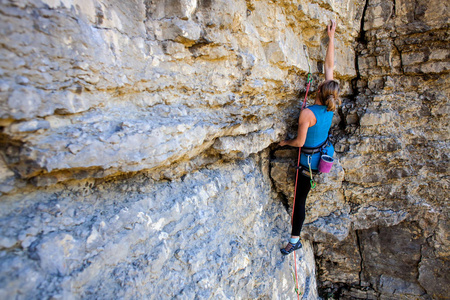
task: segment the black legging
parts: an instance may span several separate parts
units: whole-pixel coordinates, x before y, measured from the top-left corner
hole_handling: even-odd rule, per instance
[[[295,202],[293,220],[291,236],[299,236],[305,219],[305,211],[306,199],[309,192],[311,188],[310,181],[310,177],[303,175],[301,170],[299,170],[298,175],[296,191],[296,195]]]

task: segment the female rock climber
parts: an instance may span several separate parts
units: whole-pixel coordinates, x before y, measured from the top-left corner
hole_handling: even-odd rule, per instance
[[[318,87],[314,105],[308,107],[301,111],[298,124],[298,133],[296,139],[282,141],[279,145],[282,146],[288,145],[300,148],[301,154],[300,158],[301,169],[298,173],[298,177],[296,181],[296,192],[292,225],[291,237],[285,248],[280,249],[284,256],[302,247],[300,239],[300,233],[305,217],[305,207],[306,199],[311,187],[310,180],[308,159],[313,171],[317,171],[321,153],[316,150],[326,142],[324,150],[328,155],[332,156],[334,152],[333,146],[327,142],[328,134],[331,125],[334,112],[336,108],[340,103],[339,95],[339,83],[333,79],[334,59],[334,36],[336,28],[336,22],[331,20],[331,24],[327,26],[327,30],[329,41],[325,61],[325,81],[321,83]]]

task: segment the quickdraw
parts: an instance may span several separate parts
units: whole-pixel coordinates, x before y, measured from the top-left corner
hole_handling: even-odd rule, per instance
[[[311,164],[311,157],[310,155],[306,156],[308,157],[308,164],[310,176],[310,179],[311,189],[314,189],[316,187],[316,183],[314,182],[312,173]]]
[[[302,294],[299,289],[298,287],[298,283],[296,277],[297,277],[297,273],[296,271],[294,276],[294,272],[292,272],[292,274],[294,281],[296,285],[295,289],[294,289],[296,293],[298,296],[298,297]],[[294,252],[294,260],[295,258],[295,250]]]

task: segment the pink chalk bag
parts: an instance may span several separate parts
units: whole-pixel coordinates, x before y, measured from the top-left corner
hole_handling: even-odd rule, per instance
[[[324,173],[329,173],[332,167],[334,160],[331,156],[324,154],[322,154],[320,158],[318,169],[319,172]]]
[[[328,139],[327,140],[324,146],[323,145],[320,151],[321,155],[319,162],[318,169],[318,171],[321,173],[329,173],[331,169],[334,162],[334,160],[331,156],[327,155],[327,150],[326,148],[329,144],[330,143]]]

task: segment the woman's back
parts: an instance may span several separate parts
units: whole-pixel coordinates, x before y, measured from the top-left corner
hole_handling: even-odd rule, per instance
[[[313,126],[308,128],[308,130],[305,142],[304,147],[310,147],[310,148],[318,146],[324,142],[327,138],[332,123],[333,113],[332,111],[327,111],[327,107],[323,105],[314,105],[309,107],[308,107],[314,114],[316,118],[316,124]]]
[[[316,124],[308,128],[305,142],[303,147],[313,148],[321,145],[327,140],[333,117],[334,114],[333,111],[327,111],[327,106],[323,105],[314,105],[309,107],[308,107],[314,114],[316,118]],[[312,170],[317,170],[320,161],[321,151],[311,155],[302,152],[300,158],[300,164],[309,169],[310,165]],[[328,143],[323,149],[323,153],[333,157],[334,152],[334,148],[332,144]]]

